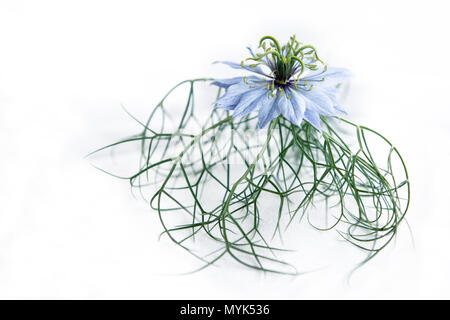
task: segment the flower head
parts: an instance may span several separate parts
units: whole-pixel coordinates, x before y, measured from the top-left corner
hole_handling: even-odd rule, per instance
[[[263,51],[255,54],[252,49],[248,48],[251,56],[239,64],[232,62],[221,62],[233,68],[251,71],[256,75],[215,80],[212,84],[226,89],[226,93],[216,101],[216,106],[221,109],[232,110],[234,118],[243,116],[254,111],[258,111],[258,127],[263,128],[273,119],[281,115],[299,127],[304,119],[320,131],[320,115],[333,116],[345,113],[336,100],[336,96],[339,84],[351,74],[345,69],[328,67],[318,56],[316,49],[310,45],[304,45],[296,40],[295,36],[291,37],[289,42],[282,47],[274,37],[266,36],[260,40],[259,47]]]

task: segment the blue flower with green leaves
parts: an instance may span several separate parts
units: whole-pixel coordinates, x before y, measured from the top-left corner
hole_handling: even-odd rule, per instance
[[[296,275],[300,274],[295,267],[280,259],[274,254],[285,249],[271,244],[261,229],[273,226],[272,239],[277,233],[281,236],[294,219],[306,219],[317,230],[326,231],[334,229],[349,243],[368,253],[358,267],[372,259],[395,238],[410,204],[410,182],[405,162],[396,147],[387,139],[376,131],[341,118],[327,119],[344,112],[336,98],[339,86],[350,74],[345,69],[329,68],[320,60],[314,47],[297,42],[294,35],[282,48],[274,37],[266,36],[260,40],[261,53],[249,49],[251,56],[240,64],[223,62],[231,67],[251,71],[253,75],[213,81],[217,95],[224,93],[216,102],[217,107],[230,111],[220,112],[214,107],[203,123],[198,116],[198,84],[211,82],[210,77],[182,81],[171,88],[154,108],[145,122],[136,119],[140,132],[104,147],[95,152],[130,143],[140,143],[136,156],[139,166],[132,176],[118,177],[127,180],[144,198],[148,187],[156,191],[147,200],[160,219],[164,235],[202,261],[203,265],[198,270],[211,266],[223,257],[228,257],[245,266],[259,271]],[[187,94],[183,110],[168,107],[174,90],[184,90]],[[254,128],[257,117],[261,129],[271,122],[267,131],[254,140],[249,134],[249,129]],[[310,211],[318,202],[323,210],[313,211],[320,225],[309,219]],[[197,246],[209,241],[211,251],[203,255]],[[387,158],[373,157],[373,146]],[[235,158],[241,161],[238,166],[230,165]],[[267,201],[272,202],[276,208],[267,208]],[[253,111],[258,111],[258,117],[250,116]],[[233,117],[243,117],[239,121],[233,122]],[[203,241],[193,241],[198,234]]]
[[[247,70],[257,75],[214,80],[213,84],[227,90],[216,102],[217,108],[233,111],[233,118],[241,117],[258,110],[258,128],[263,128],[273,119],[281,115],[299,127],[304,119],[320,131],[320,115],[327,116],[334,116],[346,113],[336,99],[338,85],[351,75],[346,69],[329,67],[319,58],[316,49],[310,45],[303,45],[293,36],[287,44],[281,47],[276,39],[270,36],[265,36],[260,40],[259,47],[264,51],[255,54],[252,49],[248,48],[251,56],[239,64],[232,62],[221,62],[233,68]]]

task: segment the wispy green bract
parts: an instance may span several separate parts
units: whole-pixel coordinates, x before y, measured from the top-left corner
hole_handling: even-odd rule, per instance
[[[335,230],[345,240],[368,253],[362,264],[368,261],[390,243],[395,236],[409,206],[410,188],[406,166],[399,152],[385,137],[373,130],[338,117],[343,111],[336,98],[339,83],[349,75],[345,69],[329,68],[320,60],[314,47],[300,44],[294,37],[282,48],[274,37],[266,36],[259,41],[264,53],[254,53],[251,49],[250,65],[226,63],[231,66],[255,72],[260,75],[227,79],[198,79],[183,81],[170,90],[152,111],[146,122],[137,121],[142,128],[138,134],[100,149],[95,152],[135,143],[140,144],[136,156],[139,165],[134,174],[121,178],[129,180],[133,189],[137,189],[159,216],[163,230],[162,234],[202,261],[201,269],[228,257],[241,264],[262,271],[298,275],[297,269],[279,258],[279,253],[287,249],[274,245],[274,237],[280,235],[294,222],[305,221],[321,232]],[[197,110],[198,86],[214,84],[219,87],[213,101]],[[186,102],[183,108],[169,108],[166,103],[174,94],[185,94]],[[205,116],[205,109],[213,103],[219,108],[210,108],[210,114]],[[257,130],[266,126],[268,130]]]
[[[335,230],[350,243],[367,252],[366,261],[372,258],[393,239],[409,205],[409,183],[406,168],[398,151],[385,137],[370,129],[336,117],[322,117],[323,129],[321,133],[307,121],[298,126],[279,116],[270,123],[262,139],[248,139],[257,126],[258,117],[249,115],[233,121],[229,111],[213,109],[204,123],[199,116],[205,109],[204,105],[198,111],[195,104],[198,87],[201,83],[209,83],[212,79],[197,79],[182,82],[172,89],[154,109],[146,122],[140,124],[143,130],[138,134],[101,149],[116,148],[124,144],[139,143],[139,167],[133,175],[124,178],[148,200],[152,208],[159,216],[165,236],[201,260],[204,268],[218,262],[221,258],[229,257],[248,267],[269,272],[297,274],[297,269],[278,258],[277,252],[285,250],[271,245],[274,236],[283,232],[287,226],[302,219],[321,231]],[[176,92],[185,92],[187,100],[184,110],[176,111],[166,106],[167,99]],[[321,215],[325,223],[314,226],[316,215]],[[275,210],[266,207],[268,198],[277,205]],[[148,186],[153,190],[152,196],[146,194]],[[209,253],[202,253],[202,248],[209,248]],[[375,155],[371,151],[372,146],[377,146]],[[268,224],[272,231],[264,234]],[[328,208],[316,211],[315,207]],[[217,98],[223,89],[219,88]]]

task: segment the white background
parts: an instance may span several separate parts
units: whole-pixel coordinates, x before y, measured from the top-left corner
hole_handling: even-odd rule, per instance
[[[449,117],[449,20],[445,1],[201,1],[10,1],[0,0],[0,298],[339,298],[450,298],[450,214],[448,204],[450,122]],[[321,270],[296,277],[264,275],[227,262],[190,276],[173,275],[191,269],[197,263],[165,239],[158,243],[159,221],[147,205],[130,194],[127,182],[114,179],[94,169],[84,157],[89,151],[137,131],[137,127],[119,107],[122,102],[137,116],[144,116],[169,88],[181,80],[197,77],[222,77],[236,73],[211,63],[216,60],[240,60],[246,55],[245,46],[255,44],[262,35],[272,34],[286,41],[293,32],[304,42],[314,44],[324,60],[331,65],[348,67],[354,75],[346,104],[350,119],[381,131],[399,148],[408,165],[412,187],[412,205],[407,217],[416,243],[414,247],[407,227],[400,230],[398,241],[346,282],[346,274],[354,262],[345,260],[355,248],[334,250],[334,241],[316,250],[314,237],[303,246],[310,249],[292,255],[294,265],[319,265]]]

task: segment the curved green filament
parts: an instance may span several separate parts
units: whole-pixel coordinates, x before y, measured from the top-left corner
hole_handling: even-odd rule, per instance
[[[147,121],[137,123],[142,128],[138,134],[110,145],[97,151],[118,147],[124,144],[140,143],[140,151],[136,153],[140,165],[134,174],[122,178],[129,179],[132,190],[138,191],[145,198],[161,221],[163,235],[197,258],[202,264],[198,271],[227,257],[247,267],[266,272],[300,274],[297,270],[277,256],[287,250],[273,245],[275,235],[282,236],[283,230],[302,218],[319,232],[336,231],[338,235],[367,254],[363,263],[373,258],[394,239],[409,207],[410,195],[410,183],[405,163],[397,149],[385,137],[373,130],[341,118],[322,117],[322,134],[305,121],[299,126],[294,125],[281,116],[272,121],[263,141],[249,139],[250,134],[256,127],[257,118],[251,115],[233,121],[228,111],[215,109],[202,120],[198,116],[202,114],[195,103],[199,84],[211,79],[196,79],[182,82],[169,91],[151,112]],[[175,90],[187,93],[185,109],[180,113],[167,108],[168,99]],[[272,231],[266,235],[264,224],[273,220]],[[381,147],[386,149],[386,157],[379,159]],[[202,253],[204,247],[216,246],[210,252]],[[276,205],[274,209],[268,209],[267,200]],[[372,150],[375,142],[379,143],[376,155]],[[354,138],[354,143],[347,142],[350,135]],[[315,210],[314,206],[322,206],[324,210]],[[202,241],[191,241],[201,236]],[[223,92],[219,89],[217,97]],[[237,164],[231,165],[236,158]]]
[[[299,62],[301,66],[301,70],[298,76],[298,77],[304,72],[305,66],[302,60],[296,56],[292,56],[291,58],[290,56],[290,59],[295,61]]]
[[[278,52],[281,53],[281,49],[279,44],[277,40],[274,37],[270,36],[265,36],[260,39],[259,46],[261,47],[263,43],[265,40],[269,40],[272,41],[272,42],[275,46]]]
[[[318,62],[325,66],[325,64],[318,56],[316,49],[311,45],[301,45],[301,43],[297,41],[295,35],[291,37],[289,42],[281,47],[275,38],[271,36],[266,36],[262,37],[259,43],[259,47],[265,50],[261,53],[257,53],[246,59],[255,61],[257,64],[261,63],[270,68],[276,79],[276,82],[281,85],[286,85],[296,73],[298,82],[299,76],[304,72],[305,68],[312,70],[318,70],[319,67],[315,64]],[[305,56],[313,53],[314,59],[313,57],[307,64],[304,60]],[[301,66],[300,74],[297,74],[297,70],[294,66],[297,61]],[[265,47],[265,41],[270,41],[272,45],[269,47]],[[272,60],[265,58],[269,55],[272,59]],[[304,52],[309,48],[310,52]],[[323,72],[327,71],[325,67]]]

